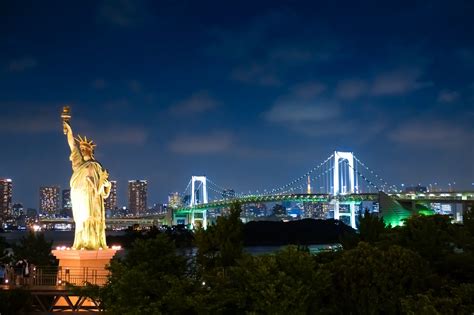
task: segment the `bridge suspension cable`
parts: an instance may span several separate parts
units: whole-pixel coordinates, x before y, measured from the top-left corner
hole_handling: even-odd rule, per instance
[[[330,156],[318,165],[301,176],[282,186],[268,190],[270,194],[273,193],[279,193],[277,192],[283,193],[285,192],[285,188],[291,187],[295,184],[306,178],[314,172],[319,169],[323,166],[334,157],[334,154]]]
[[[358,163],[369,172],[378,180],[382,183],[381,187],[383,192],[385,189],[386,186],[389,190],[392,189],[396,191],[397,191],[397,189],[395,185],[389,185],[388,182],[381,177],[367,166],[354,155],[354,158],[356,161]]]
[[[207,182],[215,187],[217,189],[222,191],[220,192],[222,192],[226,189],[218,185],[214,182],[211,179],[207,178]]]
[[[309,182],[322,183],[319,187],[321,189],[320,193],[331,193],[333,186],[335,165],[333,160],[335,155],[331,154],[328,158],[299,177],[281,186],[270,189],[257,190],[246,193],[236,193],[235,197],[260,196],[290,193],[297,191],[304,193],[305,185],[301,182],[307,177]],[[356,162],[353,166],[345,159],[338,160],[340,170],[340,184],[345,187],[349,172],[353,171],[356,174],[354,182],[354,192],[358,192],[362,188],[358,182],[358,178],[362,179],[369,189],[373,188],[379,191],[387,188],[396,190],[396,186],[391,185],[372,170],[359,159],[355,156],[353,157]],[[211,179],[207,178],[207,188],[214,193],[216,193],[216,199],[222,199],[225,188],[217,184]],[[367,171],[369,175],[364,174],[360,170],[359,164]],[[189,188],[191,182],[190,180],[183,194],[184,195]],[[374,176],[376,180],[371,179],[370,176]],[[318,190],[315,186],[313,190],[315,192]],[[341,167],[341,164],[346,165],[348,167]],[[201,182],[197,190],[202,186]],[[319,170],[319,173],[314,173]]]
[[[369,179],[357,170],[358,169],[352,168],[352,167],[352,166],[348,164],[350,168],[351,168],[355,171],[354,172],[364,180],[367,182],[365,183],[367,183],[378,191],[380,191],[380,188]]]
[[[182,194],[184,196],[189,188],[191,184],[191,180],[190,179],[187,185]]]

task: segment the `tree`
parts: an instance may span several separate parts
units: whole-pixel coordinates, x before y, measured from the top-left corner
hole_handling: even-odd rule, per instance
[[[421,257],[414,252],[399,246],[392,246],[385,250],[381,250],[374,246],[361,241],[356,248],[344,252],[326,267],[332,275],[332,292],[326,304],[336,309],[329,309],[329,313],[354,314],[399,314],[401,306],[400,301],[405,296],[422,292],[426,289],[426,282],[429,275],[427,265]]]
[[[28,234],[20,239],[19,243],[13,247],[14,253],[16,259],[25,259],[29,262],[38,266],[50,266],[56,264],[56,260],[51,252],[52,248],[52,241],[47,241],[43,233],[28,232]]]
[[[472,206],[464,212],[463,217],[463,221],[464,225],[469,232],[474,238],[474,206]]]
[[[155,239],[141,240],[136,240],[123,260],[112,260],[110,267],[111,275],[107,284],[98,294],[106,311],[112,314],[155,314],[186,313],[192,310],[190,297],[194,291],[193,282],[188,276],[189,270],[186,257],[178,254],[174,245],[164,234],[158,234]]]
[[[198,313],[207,314],[307,314],[317,313],[326,297],[326,293],[331,286],[330,275],[327,271],[318,269],[313,258],[309,253],[299,250],[294,246],[290,246],[272,255],[263,255],[257,256],[245,255],[237,261],[236,265],[229,268],[227,273],[211,284],[207,285],[207,290],[203,291],[197,299]]]
[[[351,249],[355,248],[360,241],[371,243],[375,243],[381,240],[384,234],[388,231],[382,218],[375,215],[366,210],[364,216],[360,217],[359,222],[359,228],[357,233],[346,232],[340,236],[340,241],[344,248],[345,249]]]
[[[29,311],[26,308],[30,305],[32,297],[28,291],[21,288],[12,288],[8,290],[4,290],[0,289],[0,314],[10,315],[21,314],[26,311]]]
[[[5,256],[6,254],[6,249],[9,247],[7,242],[6,242],[5,238],[0,236],[0,262],[7,262],[8,258],[9,257]]]
[[[237,259],[241,258],[243,251],[243,225],[240,219],[241,207],[240,203],[233,203],[230,208],[230,212],[228,216],[219,216],[215,224],[208,226],[207,230],[201,229],[197,230],[195,237],[195,242],[198,250],[197,255],[197,262],[201,271],[213,271],[214,268],[221,268],[224,270],[228,267],[234,265]]]
[[[429,291],[422,294],[418,294],[404,298],[401,303],[403,313],[412,315],[419,314],[444,314],[472,314],[474,311],[474,284],[462,284],[455,287],[448,287],[438,291],[429,290]]]
[[[380,237],[386,230],[385,224],[382,218],[370,213],[368,210],[366,210],[363,217],[360,218],[359,223],[359,230],[360,240],[365,242],[372,243],[376,242],[376,241],[380,240]]]

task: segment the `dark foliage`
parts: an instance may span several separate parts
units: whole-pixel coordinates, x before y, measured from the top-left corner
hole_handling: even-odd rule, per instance
[[[134,241],[125,257],[113,261],[110,268],[112,274],[106,287],[86,287],[80,291],[101,301],[107,313],[113,314],[472,314],[474,310],[474,236],[469,215],[465,225],[453,224],[447,216],[416,216],[407,220],[404,226],[395,228],[385,227],[380,219],[367,213],[360,221],[359,233],[335,221],[304,220],[300,222],[259,222],[243,225],[240,221],[240,204],[233,204],[229,216],[220,218],[206,230],[198,230],[195,236],[196,256],[187,256],[177,249],[172,238],[161,232],[139,237]],[[248,237],[261,243],[275,237],[278,244],[296,243],[301,246],[289,246],[273,254],[254,256],[243,253],[243,241]],[[343,232],[347,241],[343,251],[311,255],[305,248],[303,240],[308,243],[336,241]]]
[[[28,234],[20,239],[19,243],[13,246],[16,261],[17,260],[22,259],[26,259],[28,262],[38,266],[49,266],[57,264],[57,261],[51,253],[52,247],[52,241],[47,241],[43,233],[38,233],[28,232]]]
[[[289,244],[302,245],[319,244],[338,243],[341,235],[345,234],[354,235],[355,231],[340,221],[336,220],[325,220],[303,219],[304,220],[285,222],[257,221],[246,223],[243,229],[244,241],[244,245],[248,246],[261,245],[285,245]]]
[[[30,301],[32,298],[28,291],[22,289],[2,290],[0,288],[0,314],[5,315],[13,315],[20,314],[24,311],[26,306],[30,305]]]
[[[139,239],[143,240],[155,238],[158,235],[163,234],[167,236],[174,242],[176,247],[181,248],[188,247],[192,246],[194,239],[194,234],[183,226],[177,226],[172,228],[168,227],[163,230],[158,229],[157,227],[153,227],[148,230],[140,230],[138,231],[131,228],[126,231],[125,235],[115,236],[107,236],[107,244],[113,245],[114,244],[119,244],[125,248],[130,248],[135,240]]]

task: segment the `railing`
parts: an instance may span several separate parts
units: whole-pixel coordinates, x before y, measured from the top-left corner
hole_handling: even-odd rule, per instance
[[[69,284],[77,286],[83,286],[87,284],[97,285],[101,286],[106,284],[109,272],[105,270],[83,267],[33,267],[29,273],[25,275],[24,271],[20,272],[14,269],[9,270],[4,281],[4,285],[15,286],[65,286]]]

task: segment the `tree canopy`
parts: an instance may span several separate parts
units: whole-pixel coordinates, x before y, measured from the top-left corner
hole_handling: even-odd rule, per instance
[[[474,313],[474,235],[469,215],[465,225],[453,224],[448,217],[438,215],[428,216],[416,216],[408,219],[403,226],[394,228],[385,226],[382,220],[367,213],[361,220],[359,233],[352,236],[342,251],[313,255],[299,247],[289,246],[275,253],[255,256],[245,253],[242,244],[244,226],[240,220],[240,204],[234,204],[228,216],[219,218],[215,225],[197,231],[195,235],[196,255],[187,256],[178,251],[169,237],[159,234],[152,238],[135,241],[124,259],[113,261],[110,269],[112,273],[106,286],[100,290],[100,297],[107,312],[125,314],[469,314]]]

